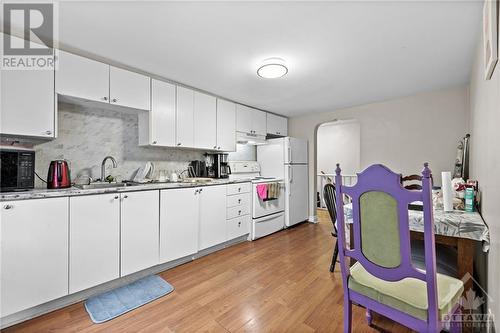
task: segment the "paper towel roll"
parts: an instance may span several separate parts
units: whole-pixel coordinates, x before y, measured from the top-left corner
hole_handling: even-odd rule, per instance
[[[451,172],[442,172],[442,187],[443,201],[443,205],[444,211],[452,211],[453,209],[453,190],[451,182]]]

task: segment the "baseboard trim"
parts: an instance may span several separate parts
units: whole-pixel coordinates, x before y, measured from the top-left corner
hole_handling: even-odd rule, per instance
[[[308,221],[308,222],[313,223],[318,223],[318,219],[317,215],[311,215],[313,216],[309,216]]]
[[[247,241],[248,234],[240,237],[201,251],[191,255],[169,262],[151,267],[139,272],[134,273],[105,283],[82,291],[59,298],[36,306],[10,315],[0,319],[0,330],[37,317],[73,304],[81,302],[93,296],[125,285],[140,279],[146,276],[159,273],[197,259],[223,249],[242,242]]]

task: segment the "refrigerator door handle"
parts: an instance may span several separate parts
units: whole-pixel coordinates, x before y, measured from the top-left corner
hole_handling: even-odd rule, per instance
[[[292,183],[293,181],[293,170],[292,166],[288,166],[289,176],[289,183]]]
[[[291,146],[288,146],[288,162],[291,163],[292,163],[292,153]]]

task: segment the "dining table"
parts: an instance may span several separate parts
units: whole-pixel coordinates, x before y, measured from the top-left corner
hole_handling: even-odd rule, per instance
[[[490,234],[488,226],[477,211],[471,212],[460,210],[444,211],[442,207],[435,207],[433,210],[434,221],[435,243],[453,247],[457,250],[457,278],[464,280],[464,293],[474,287],[473,282],[474,255],[476,243],[480,243],[483,252],[488,252],[490,244]],[[417,202],[408,211],[408,218],[410,229],[412,239],[420,240],[424,240],[424,223],[423,212]],[[352,225],[353,221],[352,216],[352,203],[344,204],[345,222]]]

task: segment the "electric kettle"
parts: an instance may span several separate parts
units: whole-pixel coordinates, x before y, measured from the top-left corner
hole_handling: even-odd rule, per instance
[[[56,160],[50,162],[47,178],[47,189],[56,189],[67,188],[71,187],[71,183],[70,170],[67,161],[63,160]]]

